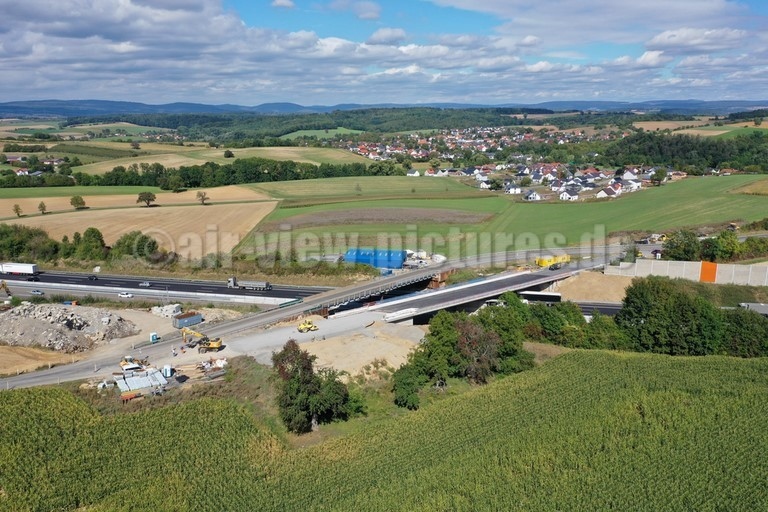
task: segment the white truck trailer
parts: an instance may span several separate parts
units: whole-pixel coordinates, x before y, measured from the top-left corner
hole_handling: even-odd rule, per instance
[[[38,268],[36,264],[19,263],[9,262],[0,263],[0,270],[3,274],[24,275],[37,275],[39,272]]]
[[[227,281],[227,288],[234,289],[254,290],[263,291],[268,291],[273,289],[271,283],[264,281],[245,281],[239,280],[235,277],[230,277]]]

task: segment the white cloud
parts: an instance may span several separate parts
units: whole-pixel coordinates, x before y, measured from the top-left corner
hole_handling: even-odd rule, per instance
[[[369,44],[396,44],[401,42],[406,39],[406,33],[403,29],[397,28],[380,28],[371,35],[367,42]]]
[[[459,33],[439,32],[443,22],[437,16],[416,29],[403,18],[392,17],[391,4],[353,0],[315,1],[318,16],[338,15],[341,10],[353,26],[342,32],[332,32],[331,24],[311,23],[288,30],[249,26],[219,0],[70,0],[66,2],[0,0],[3,17],[0,41],[0,102],[20,99],[73,98],[120,99],[158,103],[178,101],[254,104],[270,101],[294,101],[307,104],[452,101],[498,103],[598,97],[608,99],[644,99],[664,97],[691,97],[691,90],[709,99],[724,97],[765,98],[768,79],[768,35],[755,29],[760,19],[742,20],[738,4],[723,0],[649,0],[615,7],[615,0],[541,0],[536,3],[525,0],[432,0],[432,3],[488,13],[498,21],[495,30],[476,31],[470,23]],[[269,0],[272,7],[294,7],[295,0]]]
[[[650,49],[657,49],[682,53],[702,53],[720,51],[740,47],[746,35],[746,31],[731,28],[711,29],[681,28],[665,31],[652,38],[645,46]]]
[[[367,0],[335,0],[329,4],[330,9],[341,11],[350,11],[354,13],[356,17],[362,20],[378,20],[381,14],[381,6],[375,2]]]

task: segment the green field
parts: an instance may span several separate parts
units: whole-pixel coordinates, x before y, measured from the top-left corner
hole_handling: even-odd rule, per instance
[[[358,134],[364,131],[344,128],[337,128],[330,130],[300,130],[281,136],[280,139],[288,139],[290,140],[301,137],[314,137],[318,139],[325,139],[337,137],[341,135]]]
[[[346,435],[309,448],[291,449],[255,420],[253,410],[226,399],[203,399],[143,412],[103,416],[64,390],[37,389],[0,392],[0,490],[0,509],[19,511],[237,510],[494,511],[747,511],[768,510],[768,434],[764,426],[768,416],[768,359],[743,360],[721,357],[688,358],[622,353],[573,351],[535,369],[432,403],[398,418],[370,422],[365,418],[352,421]]]
[[[261,183],[245,185],[278,198],[306,202],[324,201],[330,199],[379,199],[388,197],[397,198],[406,198],[414,196],[420,198],[440,198],[446,195],[468,197],[485,197],[489,195],[477,189],[468,187],[453,179],[419,178],[400,176],[369,176],[365,177],[348,177]]]
[[[293,217],[313,215],[324,212],[324,220],[315,227],[307,226],[292,231],[294,237],[326,239],[329,234],[358,242],[362,245],[376,245],[380,235],[414,232],[409,226],[416,225],[419,239],[431,235],[430,239],[444,242],[443,247],[436,247],[431,241],[433,251],[455,257],[483,253],[580,244],[605,234],[637,230],[659,232],[688,227],[715,225],[741,220],[750,221],[763,218],[768,210],[768,197],[737,193],[740,187],[767,178],[763,176],[731,176],[727,177],[696,177],[622,196],[615,200],[569,203],[526,203],[497,194],[483,193],[473,197],[439,198],[441,190],[427,189],[413,196],[408,185],[416,186],[425,183],[430,187],[443,187],[442,194],[448,194],[462,186],[450,179],[426,178],[392,178],[393,188],[386,184],[369,187],[361,179],[323,180],[314,188],[300,182],[259,185],[279,197],[290,197],[292,202],[282,205],[265,220],[290,224]],[[400,222],[374,223],[357,223],[350,220],[349,210],[364,210],[374,208],[407,208],[411,215]],[[494,214],[490,220],[481,224],[450,223],[450,216],[445,217],[446,222],[437,222],[428,215],[428,209],[447,209]],[[309,202],[342,189],[350,200],[286,208],[301,203],[303,197]],[[339,211],[340,222],[334,224],[328,212]],[[380,200],[375,196],[391,198],[390,190],[398,190],[397,199]],[[349,189],[359,182],[361,193],[353,196]],[[247,237],[238,249],[248,252],[250,242]],[[418,209],[425,210],[424,220],[419,220]],[[458,241],[458,247],[449,248],[449,240]]]
[[[0,188],[0,199],[51,197],[69,197],[77,195],[83,196],[106,195],[137,195],[138,193],[148,191],[157,194],[163,191],[157,187],[135,186],[104,186],[96,187],[74,186],[72,187],[48,187],[42,188],[38,187],[26,188]]]

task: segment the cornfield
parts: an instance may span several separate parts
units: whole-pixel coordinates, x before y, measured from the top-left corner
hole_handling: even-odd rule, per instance
[[[745,511],[768,510],[768,359],[691,358],[575,350],[527,373],[517,374],[390,421],[360,427],[355,433],[308,449],[289,449],[256,423],[248,409],[232,401],[205,399],[141,413],[101,416],[65,391],[55,389],[0,392],[0,510],[192,511],[349,510],[649,510]]]

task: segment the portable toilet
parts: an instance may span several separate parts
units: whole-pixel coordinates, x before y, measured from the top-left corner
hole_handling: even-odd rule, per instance
[[[157,332],[151,332],[149,338],[150,343],[156,343],[160,338]]]
[[[162,373],[163,377],[168,378],[172,377],[173,373],[173,370],[171,365],[167,364],[163,366]]]

